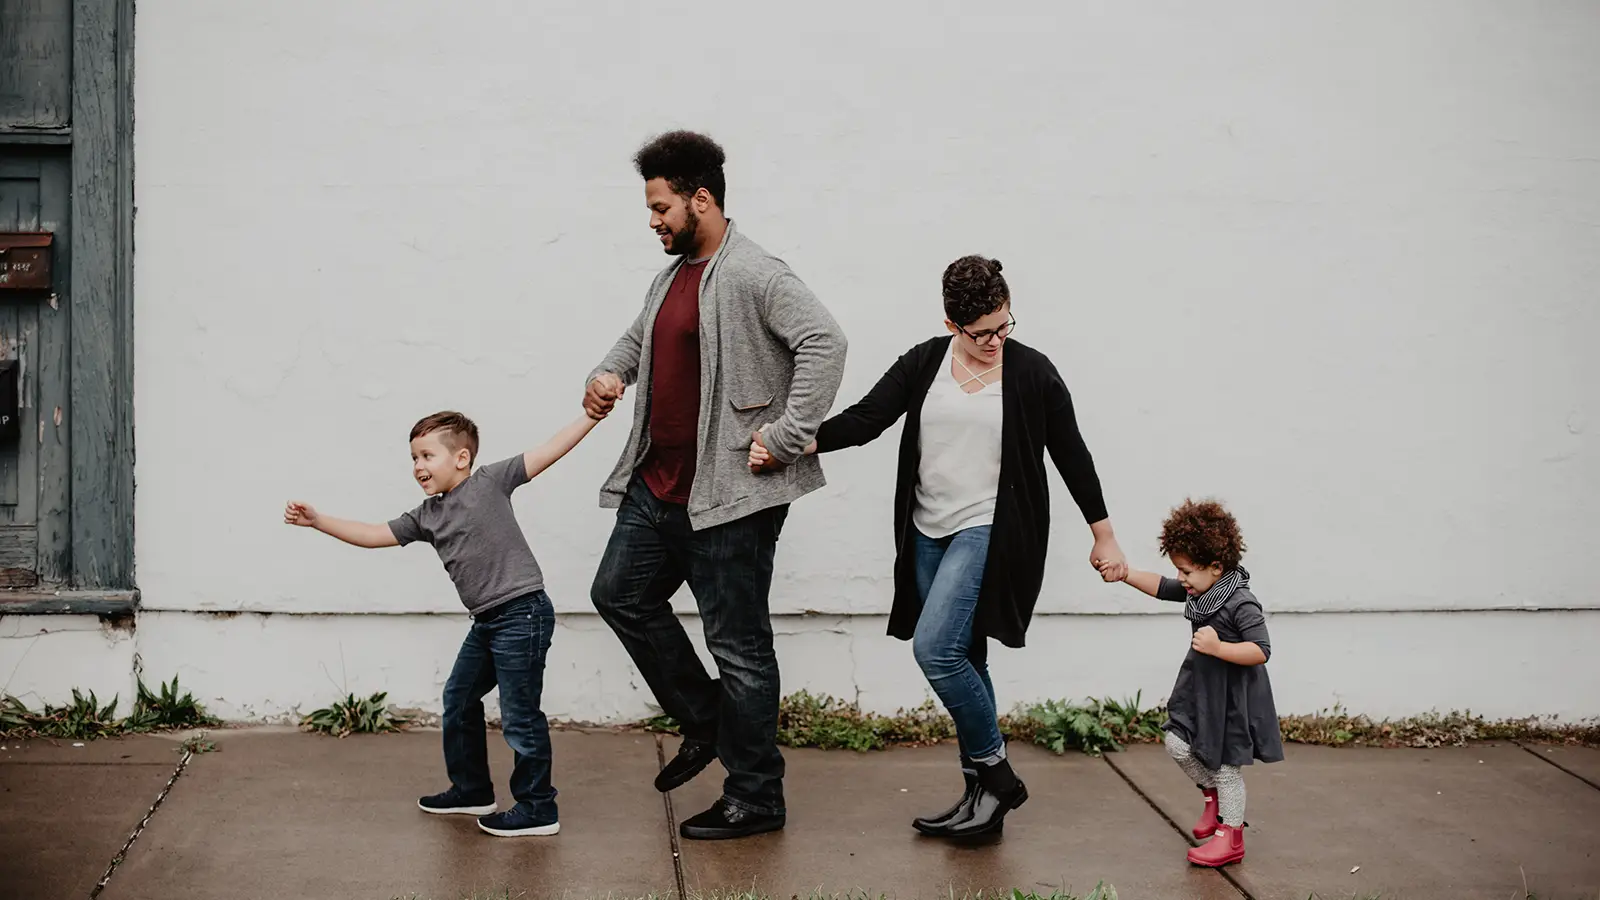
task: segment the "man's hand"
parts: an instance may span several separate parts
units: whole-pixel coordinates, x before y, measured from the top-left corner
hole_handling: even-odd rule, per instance
[[[1125,557],[1115,538],[1110,535],[1097,539],[1092,547],[1090,560],[1091,564],[1100,574],[1103,580],[1108,583],[1123,581],[1128,576],[1128,568]]]
[[[753,474],[760,474],[780,471],[785,468],[785,464],[776,459],[764,444],[761,433],[758,431],[753,434],[750,450],[748,464]]]
[[[1214,628],[1210,626],[1203,626],[1194,632],[1191,643],[1192,649],[1201,654],[1212,656],[1216,656],[1221,647],[1221,642]]]
[[[314,508],[308,504],[292,501],[286,505],[284,522],[288,524],[304,527],[315,527],[317,520],[317,514]]]
[[[586,390],[583,402],[585,411],[591,419],[601,420],[608,415],[625,392],[625,386],[621,378],[612,373],[602,373],[590,382]]]

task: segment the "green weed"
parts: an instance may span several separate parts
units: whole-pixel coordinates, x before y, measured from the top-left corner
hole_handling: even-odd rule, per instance
[[[400,731],[410,721],[388,708],[386,692],[379,692],[361,700],[351,694],[327,707],[316,710],[303,718],[300,724],[301,730],[326,734],[341,738],[353,733],[380,733]]]

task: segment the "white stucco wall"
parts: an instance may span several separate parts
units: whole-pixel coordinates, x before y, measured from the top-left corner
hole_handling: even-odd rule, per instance
[[[1384,715],[1457,705],[1504,713],[1598,714],[1600,600],[1590,578],[1600,466],[1597,428],[1600,235],[1600,15],[1591,4],[1350,3],[1114,6],[1033,1],[930,13],[923,4],[822,2],[782,9],[712,1],[694,9],[587,3],[342,3],[213,4],[172,0],[138,8],[136,64],[136,284],[137,572],[145,610],[135,639],[148,673],[176,673],[230,715],[269,716],[352,689],[386,689],[409,705],[434,705],[463,622],[451,587],[428,548],[366,553],[280,523],[284,501],[303,498],[334,514],[382,520],[417,503],[404,440],[415,418],[448,406],[478,419],[490,460],[538,443],[577,413],[582,378],[636,313],[651,276],[663,263],[628,159],[640,140],[672,126],[708,130],[728,149],[728,210],[746,233],[783,257],[832,309],[852,341],[840,407],[862,394],[901,350],[940,329],[939,272],[955,256],[978,251],[1004,260],[1023,341],[1050,353],[1068,380],[1124,546],[1137,566],[1161,568],[1153,539],[1164,511],[1189,494],[1223,497],[1242,520],[1255,584],[1271,613],[1280,708],[1302,712],[1334,701]],[[925,695],[906,646],[881,636],[889,589],[893,439],[825,460],[831,486],[796,506],[781,545],[772,605],[781,618],[784,687],[823,689],[891,709]],[[1128,588],[1102,585],[1086,565],[1087,530],[1058,483],[1051,566],[1028,649],[994,654],[1005,700],[1134,691],[1163,697],[1184,645],[1182,622]],[[620,647],[592,614],[587,591],[612,520],[595,496],[625,437],[623,415],[517,496],[517,508],[564,620],[551,661],[550,712],[582,720],[638,715],[646,700]]]

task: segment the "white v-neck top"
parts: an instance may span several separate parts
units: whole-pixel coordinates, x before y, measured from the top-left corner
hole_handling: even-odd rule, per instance
[[[951,372],[955,350],[954,338],[925,399],[920,418],[920,459],[912,520],[916,528],[930,538],[943,538],[969,528],[993,524],[1000,475],[1003,410],[1002,381],[994,381],[975,393],[966,393]],[[998,370],[971,373],[988,382],[1000,375]]]

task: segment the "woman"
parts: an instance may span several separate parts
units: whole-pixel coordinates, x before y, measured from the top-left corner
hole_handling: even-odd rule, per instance
[[[956,725],[966,789],[960,801],[941,814],[915,819],[914,828],[931,836],[968,837],[1000,832],[1007,813],[1027,800],[1027,790],[1007,760],[986,660],[988,638],[1020,648],[1043,580],[1049,527],[1049,493],[1043,457],[1047,450],[1095,536],[1090,561],[1107,581],[1118,581],[1126,573],[1126,560],[1114,537],[1090,454],[1077,430],[1070,393],[1048,357],[1009,338],[1016,324],[999,261],[968,255],[951,263],[942,276],[947,335],[919,344],[900,357],[863,400],[823,423],[807,454],[868,444],[904,415],[895,497],[895,595],[887,631],[894,637],[911,640],[918,665]],[[769,470],[777,467],[757,436],[750,453],[751,468]]]

